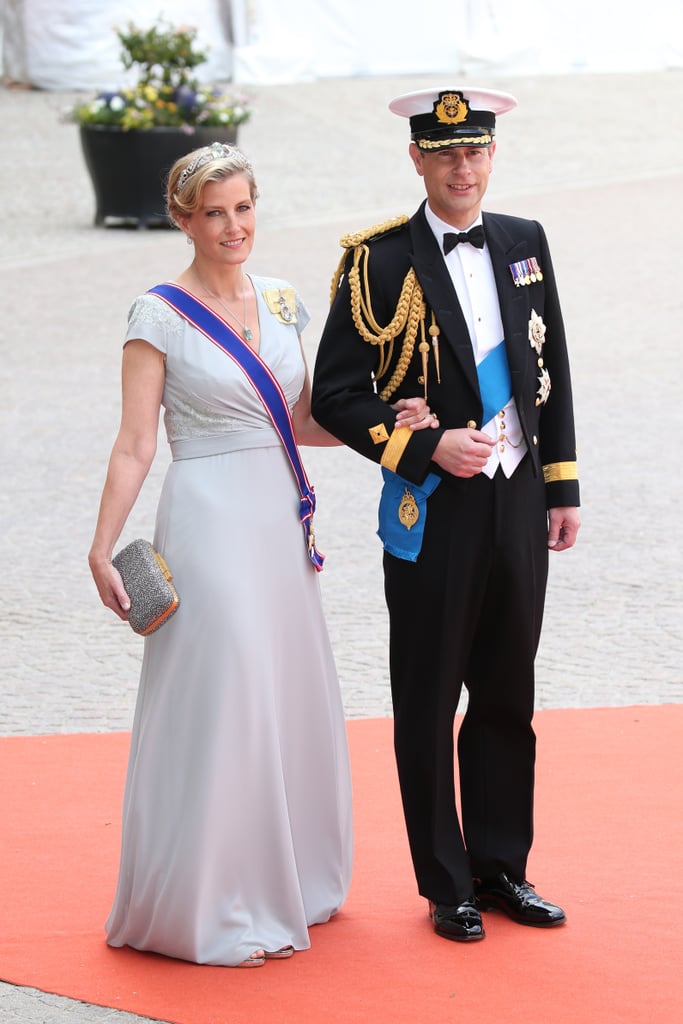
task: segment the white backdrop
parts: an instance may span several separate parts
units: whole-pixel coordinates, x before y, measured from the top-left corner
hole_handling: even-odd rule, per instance
[[[2,0],[3,73],[7,78],[48,90],[109,88],[122,82],[118,43],[112,28],[131,19],[146,27],[160,14],[175,24],[197,24],[200,44],[210,48],[210,61],[199,70],[201,79],[261,84],[289,83],[325,77],[446,72],[453,74],[525,74],[633,71],[683,67],[683,0],[652,0],[635,16],[628,5],[607,0],[525,0],[517,5],[506,0],[425,0],[401,6],[394,0],[261,0],[109,0]]]

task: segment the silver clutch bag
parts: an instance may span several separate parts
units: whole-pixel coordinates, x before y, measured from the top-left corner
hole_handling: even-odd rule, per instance
[[[137,539],[126,546],[112,559],[112,563],[121,576],[125,590],[131,602],[128,618],[129,625],[136,633],[145,636],[159,629],[175,612],[179,605],[179,597],[172,583],[172,575],[163,558],[147,540]]]

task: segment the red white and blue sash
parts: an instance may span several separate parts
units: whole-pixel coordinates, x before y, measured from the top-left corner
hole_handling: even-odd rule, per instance
[[[171,284],[160,284],[149,290],[151,294],[156,294],[188,321],[210,341],[222,349],[241,369],[266,409],[285,450],[296,479],[300,494],[300,504],[299,517],[302,524],[309,558],[316,570],[322,571],[324,556],[316,550],[313,526],[313,514],[315,510],[315,494],[307,476],[299,454],[287,401],[278,382],[264,361],[220,318],[207,306],[179,286]]]

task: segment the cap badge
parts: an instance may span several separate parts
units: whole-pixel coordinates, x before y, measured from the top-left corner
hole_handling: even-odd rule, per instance
[[[445,92],[439,94],[439,100],[434,102],[434,113],[438,121],[445,124],[460,124],[466,120],[469,112],[469,106],[468,102],[460,92]]]

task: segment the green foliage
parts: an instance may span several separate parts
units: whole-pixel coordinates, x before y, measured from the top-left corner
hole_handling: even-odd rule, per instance
[[[116,33],[122,46],[121,59],[124,67],[128,70],[137,66],[140,84],[163,84],[173,88],[193,84],[189,71],[208,60],[207,53],[194,47],[197,34],[197,27],[174,28],[159,21],[146,31],[129,22],[126,30],[117,29]]]
[[[160,19],[151,28],[143,29],[130,22],[125,29],[115,30],[122,47],[121,60],[125,70],[136,69],[137,83],[133,86],[98,93],[91,101],[75,106],[67,116],[69,120],[82,124],[115,126],[127,130],[143,130],[158,126],[176,127],[191,126],[221,127],[238,125],[248,120],[251,115],[246,97],[199,84],[192,71],[207,60],[207,53],[195,46],[197,30],[193,25],[176,28]]]

